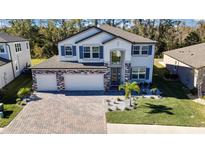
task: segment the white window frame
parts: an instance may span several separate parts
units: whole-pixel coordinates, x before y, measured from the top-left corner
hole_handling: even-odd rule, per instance
[[[149,53],[149,46],[147,45],[143,45],[141,48],[141,55],[148,55]],[[148,53],[144,54],[143,54],[143,51],[146,51]],[[147,48],[147,50],[142,50],[144,49],[142,48]]]
[[[72,57],[73,56],[73,52],[72,45],[64,45],[65,55],[67,57]],[[67,52],[71,52],[71,55],[67,55],[66,47],[70,47],[71,50]]]
[[[5,54],[5,52],[6,52],[3,44],[0,44],[0,50],[0,54]],[[2,50],[1,49],[3,49],[3,52],[1,52]]]
[[[100,46],[92,46],[92,52],[91,50],[92,54],[92,58],[95,59],[99,59],[100,57]],[[98,53],[98,57],[93,57],[93,53]],[[93,48],[98,48],[98,51],[94,51]]]
[[[19,52],[22,51],[21,43],[15,43],[15,48],[17,54]]]
[[[133,80],[146,80],[146,67],[133,67],[132,70],[131,74],[132,73],[132,74],[131,75]],[[137,75],[137,78],[133,78],[133,74]],[[140,75],[144,75],[144,78],[140,78]],[[142,69],[144,69],[142,74],[141,68]],[[136,73],[133,73],[134,72],[136,71]]]
[[[19,68],[18,61],[15,61],[15,71],[18,72],[19,70]],[[16,70],[16,68],[17,68],[17,69]]]
[[[100,45],[83,45],[83,54],[83,59],[100,59]],[[90,52],[90,57],[89,58],[85,57],[84,56],[84,55],[87,51],[84,50],[85,48],[89,48],[90,49],[89,54]],[[93,57],[93,53],[97,53],[98,51],[98,57],[94,58],[96,57]],[[97,51],[93,51],[94,46],[95,47],[98,47],[99,50],[96,52]]]

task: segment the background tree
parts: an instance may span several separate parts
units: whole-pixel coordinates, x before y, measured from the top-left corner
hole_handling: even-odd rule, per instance
[[[201,39],[198,33],[194,31],[190,32],[192,33],[189,33],[187,37],[185,38],[184,43],[186,46],[193,45],[201,42]]]

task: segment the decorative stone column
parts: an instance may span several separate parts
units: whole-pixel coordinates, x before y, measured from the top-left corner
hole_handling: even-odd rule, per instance
[[[104,63],[104,66],[108,67],[107,68],[107,70],[105,74],[104,75],[104,83],[105,91],[108,91],[110,89],[110,85],[111,75],[110,67],[107,66],[109,66],[108,63]]]
[[[32,90],[35,90],[33,91],[37,90],[37,84],[36,75],[36,71],[34,70],[32,70],[32,82],[33,80],[32,85]]]
[[[131,78],[131,63],[125,63],[125,80],[126,82],[130,80]]]
[[[64,78],[64,74],[63,76],[64,72],[60,70],[56,72],[56,74],[57,86],[58,90],[62,91],[60,90],[65,90],[65,85]]]

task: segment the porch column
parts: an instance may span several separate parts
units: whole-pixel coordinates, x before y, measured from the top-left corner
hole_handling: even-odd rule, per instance
[[[125,82],[129,81],[131,78],[131,63],[125,63]]]
[[[104,75],[104,85],[105,91],[108,91],[110,89],[110,85],[111,75],[110,67],[107,66],[109,66],[108,63],[104,63],[104,66],[108,67],[107,68],[107,70],[105,74]]]
[[[64,72],[62,71],[57,71],[56,74],[57,82],[57,86],[58,90],[65,90],[64,76]]]

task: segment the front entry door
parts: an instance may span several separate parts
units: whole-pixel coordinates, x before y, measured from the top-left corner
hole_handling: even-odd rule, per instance
[[[116,86],[120,84],[121,72],[121,68],[117,68],[119,67],[115,68],[111,68],[111,84],[112,86]]]

